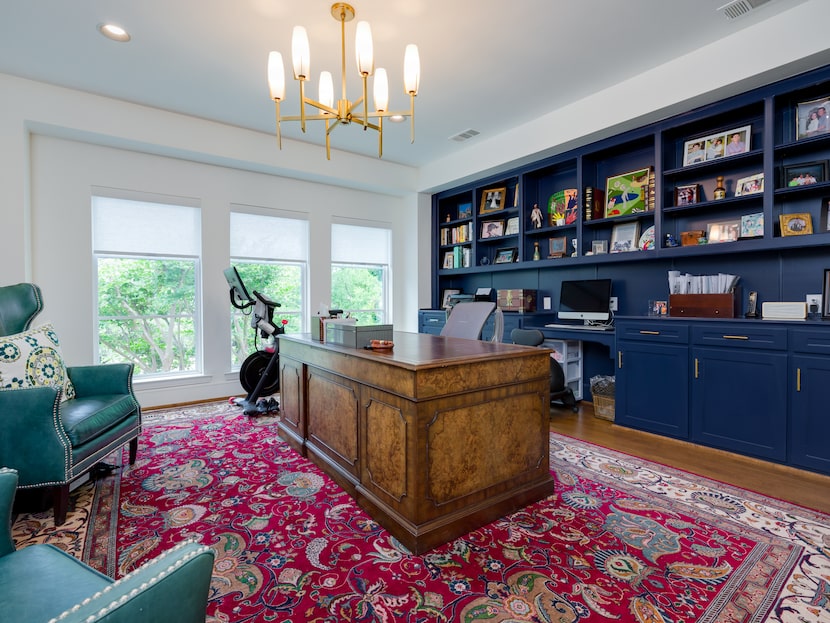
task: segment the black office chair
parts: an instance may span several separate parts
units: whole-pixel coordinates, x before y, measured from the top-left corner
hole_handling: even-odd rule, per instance
[[[571,408],[572,411],[577,412],[578,408],[576,399],[571,388],[566,385],[565,380],[565,375],[562,367],[558,361],[550,356],[550,372],[551,376],[550,385],[550,394],[551,402],[558,401],[564,406]],[[541,331],[534,329],[522,329],[518,328],[511,331],[511,339],[514,344],[521,345],[539,347],[544,341],[544,336]]]

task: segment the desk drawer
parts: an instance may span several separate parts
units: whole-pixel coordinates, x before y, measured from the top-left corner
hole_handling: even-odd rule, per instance
[[[808,329],[792,329],[790,334],[791,344],[791,350],[796,352],[826,355],[830,355],[830,330]]]
[[[626,321],[617,323],[616,332],[617,340],[628,340],[645,341],[655,343],[679,343],[686,344],[688,340],[689,330],[688,324],[682,323],[655,321]]]
[[[782,327],[766,326],[759,324],[730,324],[712,323],[693,327],[692,340],[694,345],[721,346],[727,346],[733,348],[765,349],[772,350],[785,350],[787,346],[787,328]]]
[[[419,310],[419,332],[438,335],[446,323],[447,315],[444,310]]]

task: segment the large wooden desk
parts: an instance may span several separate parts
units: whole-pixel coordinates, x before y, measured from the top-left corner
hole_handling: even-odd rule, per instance
[[[368,351],[314,341],[309,335],[280,337],[281,414],[280,435],[297,450],[318,464],[355,498],[364,509],[412,552],[421,553],[552,494],[553,482],[549,470],[549,354],[547,350],[422,334],[395,332],[393,351]]]

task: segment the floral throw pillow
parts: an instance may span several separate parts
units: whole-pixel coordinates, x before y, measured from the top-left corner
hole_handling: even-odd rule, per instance
[[[12,390],[40,386],[51,386],[63,389],[62,401],[75,397],[75,389],[68,377],[59,346],[59,339],[51,324],[45,324],[29,331],[8,336],[0,336],[0,390]]]

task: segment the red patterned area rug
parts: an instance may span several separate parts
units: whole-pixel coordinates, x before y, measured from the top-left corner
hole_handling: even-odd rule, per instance
[[[195,418],[149,417],[136,465],[98,483],[84,556],[91,565],[118,577],[186,538],[213,546],[217,554],[208,607],[208,622],[463,621],[562,623],[570,621],[715,622],[830,621],[830,516],[788,504],[552,433],[549,452],[556,485],[555,495],[421,556],[414,556],[370,518],[332,480],[276,437],[277,418],[251,419],[229,408]]]

